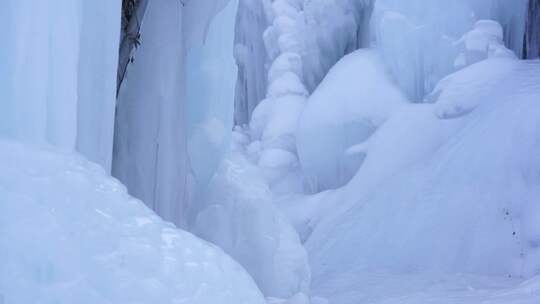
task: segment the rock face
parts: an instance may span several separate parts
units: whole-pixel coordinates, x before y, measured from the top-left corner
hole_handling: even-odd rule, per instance
[[[530,0],[528,8],[528,15],[527,19],[525,36],[524,41],[524,58],[531,59],[540,58],[540,0]]]

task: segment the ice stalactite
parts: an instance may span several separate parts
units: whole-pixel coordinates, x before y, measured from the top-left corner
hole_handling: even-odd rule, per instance
[[[324,77],[333,64],[345,55],[369,43],[369,22],[372,10],[373,1],[310,1],[280,0],[267,3],[266,7],[270,25],[263,34],[269,60],[267,96],[253,111],[250,123],[250,129],[253,143],[260,146],[258,161],[273,189],[279,192],[303,192],[302,187],[299,181],[299,166],[297,154],[295,133],[300,115],[304,108],[308,96]],[[282,186],[285,184],[292,185],[291,180],[298,181],[293,188]]]
[[[524,46],[524,52],[523,54],[525,58],[532,59],[540,57],[540,0],[529,0],[529,4],[528,8],[527,17]]]
[[[77,150],[93,161],[99,163],[109,171],[111,162],[115,97],[114,90],[114,77],[118,55],[117,50],[120,26],[120,1],[60,1],[52,8],[48,2],[23,0],[19,1],[7,0],[0,3],[0,26],[5,29],[0,57],[0,96],[3,106],[0,122],[0,135],[27,142],[52,144],[68,150]]]

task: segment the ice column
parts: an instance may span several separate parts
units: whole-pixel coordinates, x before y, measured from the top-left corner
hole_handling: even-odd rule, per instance
[[[267,80],[267,70],[266,65],[268,61],[267,55],[263,39],[263,34],[268,25],[268,23],[263,6],[263,1],[259,0],[240,0],[236,22],[235,37],[235,56],[238,66],[238,80],[236,85],[235,102],[235,110],[234,119],[236,125],[241,125],[249,123],[253,111],[257,104],[263,99],[266,92]]]
[[[77,149],[89,158],[109,169],[112,152],[112,126],[115,98],[114,91],[109,88],[114,85],[119,30],[120,1],[97,0],[99,1],[65,0],[51,1],[5,0],[0,3],[0,26],[5,30],[0,57],[0,97],[3,106],[0,116],[0,135],[31,143],[50,143],[68,150]]]
[[[119,95],[116,118],[113,169],[113,174],[127,186],[131,194],[140,199],[165,219],[179,224],[183,224],[185,203],[189,201],[191,185],[189,160],[187,154],[185,112],[184,59],[182,17],[183,6],[179,1],[155,0],[149,3],[141,33],[142,43],[135,54],[134,61],[129,67]]]
[[[525,37],[524,50],[524,57],[529,58],[536,58],[540,57],[540,0],[530,0],[528,9],[527,18]]]

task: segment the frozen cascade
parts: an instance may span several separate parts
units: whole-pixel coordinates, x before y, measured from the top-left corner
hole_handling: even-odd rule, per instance
[[[508,1],[504,0],[461,0],[440,2],[436,1],[418,0],[405,1],[395,0],[377,0],[375,4],[372,26],[373,35],[377,46],[382,52],[383,58],[400,86],[414,102],[422,102],[425,95],[430,92],[438,81],[447,75],[457,70],[453,63],[458,52],[455,42],[479,20],[484,19],[492,19],[497,21],[502,25],[506,45],[518,55],[522,55],[523,40],[525,29],[527,0]]]
[[[185,76],[183,71],[184,65],[182,33],[182,4],[176,1],[156,0],[148,4],[146,15],[141,31],[142,43],[135,55],[135,61],[128,67],[127,74],[119,93],[116,118],[114,150],[113,175],[118,178],[125,184],[132,195],[140,199],[165,219],[183,225],[184,217],[184,202],[189,199],[192,177],[187,152],[185,113],[185,89],[182,84]]]
[[[178,1],[157,0],[149,3],[142,29],[142,44],[135,54],[135,62],[129,66],[126,78],[120,92],[117,109],[113,174],[126,184],[131,194],[142,200],[164,218],[182,226],[186,225],[188,209],[197,183],[203,184],[209,180],[223,151],[228,147],[228,138],[232,125],[232,110],[236,70],[233,59],[233,38],[236,5],[234,0],[216,20],[212,18],[227,5],[230,1],[189,1],[183,5]],[[186,64],[189,49],[194,51],[189,55],[190,63]],[[227,69],[220,68],[228,62]]]
[[[238,10],[235,32],[235,49],[234,53],[238,66],[238,78],[236,86],[234,120],[235,125],[243,125],[249,123],[253,110],[256,106],[264,97],[266,93],[267,79],[267,64],[268,60],[263,37],[264,30],[268,27],[267,20],[263,5],[264,0],[240,0]]]
[[[6,29],[0,53],[0,99],[3,105],[0,122],[0,135],[27,142],[38,143],[50,143],[68,150],[77,150],[109,170],[111,165],[113,136],[117,52],[120,27],[120,1],[76,1],[62,0],[55,4],[53,9],[47,1],[15,0],[5,0],[0,3],[0,27]]]
[[[525,43],[524,56],[529,59],[540,58],[540,0],[530,0],[528,10],[525,37]]]

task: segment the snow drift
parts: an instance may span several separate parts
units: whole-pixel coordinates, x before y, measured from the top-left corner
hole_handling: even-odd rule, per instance
[[[252,280],[239,265],[215,247],[163,221],[141,202],[129,196],[124,186],[108,176],[101,167],[87,161],[77,154],[61,153],[51,148],[27,146],[12,142],[0,141],[0,148],[0,254],[0,294],[7,303],[112,303],[226,303],[263,304],[264,300]]]
[[[394,113],[373,135],[365,149],[366,158],[356,175],[329,203],[342,206],[325,218],[313,233],[307,244],[314,278],[314,289],[324,290],[339,277],[354,281],[365,271],[381,269],[399,273],[437,272],[520,277],[530,277],[539,273],[540,208],[538,204],[540,159],[535,151],[539,149],[540,86],[536,80],[540,74],[540,61],[525,62],[510,58],[492,58],[473,65],[443,80],[434,104],[410,105]],[[440,113],[453,113],[441,118]]]

